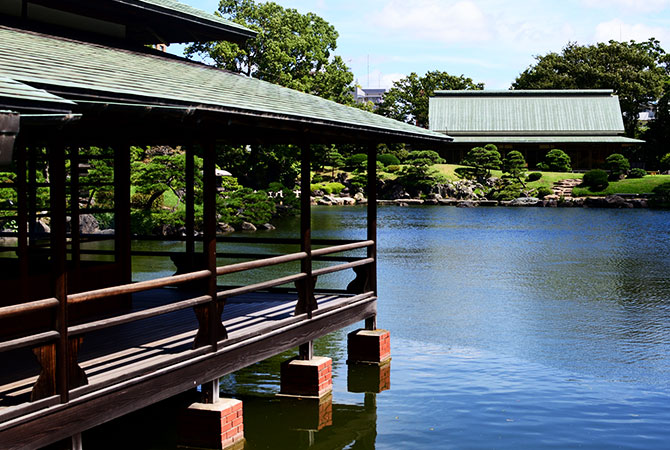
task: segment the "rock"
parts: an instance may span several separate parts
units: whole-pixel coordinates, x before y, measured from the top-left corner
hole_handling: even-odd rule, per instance
[[[316,202],[317,205],[327,206],[331,206],[332,204],[332,203],[328,201],[324,198],[319,198]]]
[[[559,200],[560,198],[560,196],[555,194],[550,194],[552,195],[546,195],[544,198],[544,200],[549,200],[547,201],[555,200]]]
[[[471,208],[476,207],[478,206],[478,202],[473,201],[469,200],[465,200],[467,201],[460,201],[456,206],[460,208]]]
[[[439,203],[438,199],[433,198],[431,199],[426,199],[424,202],[424,204],[431,205],[438,205]]]
[[[350,197],[343,197],[341,199],[344,205],[351,206],[356,204],[356,200]]]
[[[522,197],[512,200],[509,205],[510,206],[536,206],[541,201],[537,198],[533,197]]]
[[[500,203],[496,200],[481,200],[477,203],[479,203],[479,206],[486,206],[491,207],[500,205],[498,204]]]
[[[32,231],[37,234],[47,234],[51,232],[49,225],[48,225],[41,219],[40,219],[32,225]]]
[[[584,200],[584,205],[587,207],[607,207],[607,203],[606,198],[602,197],[586,197]]]
[[[446,199],[439,199],[438,202],[440,205],[449,206],[454,206],[458,204],[459,200],[452,198],[448,198]]]
[[[409,206],[406,202],[398,201],[396,201],[396,205],[398,206],[405,207]]]
[[[611,195],[606,197],[606,203],[608,207],[613,208],[633,208],[633,205],[625,200],[625,199],[617,195]]]
[[[276,228],[276,227],[269,223],[266,223],[262,225],[261,224],[260,229],[268,231],[275,230]]]
[[[115,230],[110,228],[110,229],[101,230],[98,234],[105,235],[113,235],[115,234]]]
[[[235,230],[232,226],[226,223],[221,222],[217,224],[217,233],[227,233],[234,232]]]
[[[252,232],[257,231],[257,228],[252,223],[248,222],[245,221],[244,223],[243,221],[240,227],[242,231],[248,232]]]
[[[396,200],[396,202],[402,202],[407,204],[408,205],[419,205],[424,204],[424,200],[420,199],[404,199],[400,200]]]
[[[98,220],[94,216],[90,214],[81,214],[79,220],[79,225],[80,233],[85,234],[94,234],[100,232],[99,224]]]

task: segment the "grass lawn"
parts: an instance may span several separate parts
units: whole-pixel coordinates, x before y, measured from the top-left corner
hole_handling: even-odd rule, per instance
[[[550,188],[556,182],[565,179],[581,179],[584,175],[580,173],[543,172],[542,172],[542,179],[527,184],[529,187],[536,188],[543,186]],[[455,169],[463,166],[450,164],[440,164],[432,166],[448,179],[454,181],[459,179],[455,172]],[[499,170],[491,170],[492,176],[501,177],[503,173]]]
[[[670,175],[655,175],[653,176],[647,176],[637,179],[627,179],[615,182],[610,182],[608,187],[603,191],[592,192],[587,188],[582,188],[578,187],[573,190],[573,196],[601,196],[621,193],[628,194],[638,194],[651,193],[656,186],[670,181]]]

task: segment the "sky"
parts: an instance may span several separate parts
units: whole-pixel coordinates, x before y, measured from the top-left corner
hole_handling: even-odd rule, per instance
[[[381,0],[275,0],[280,6],[297,9],[301,13],[313,12],[332,24],[340,35],[335,53],[341,56],[353,72],[358,84],[364,88],[389,88],[396,81],[414,72],[421,75],[434,70],[444,71],[457,76],[462,75],[484,83],[486,89],[508,89],[518,75],[535,62],[534,56],[561,51],[569,41],[584,45],[613,40],[644,41],[651,37],[659,39],[663,48],[670,52],[670,0]],[[218,6],[219,0],[180,0],[205,11],[214,12]],[[170,51],[180,54],[182,47],[173,45]]]

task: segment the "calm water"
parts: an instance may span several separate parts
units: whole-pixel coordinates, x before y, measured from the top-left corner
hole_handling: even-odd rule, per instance
[[[278,366],[288,355],[272,359],[222,379],[222,392],[244,399],[247,449],[275,448],[368,449],[447,448],[669,448],[670,435],[670,212],[639,210],[537,209],[418,207],[381,207],[379,211],[379,326],[392,331],[391,389],[375,395],[348,392],[346,356],[346,329],[317,341],[317,354],[334,358],[332,424],[317,431],[303,420],[313,406],[286,404],[273,396],[279,391]],[[314,237],[364,238],[364,208],[314,208]],[[289,236],[297,227],[297,221],[288,221],[270,236]],[[348,274],[318,281],[324,286],[352,278]]]

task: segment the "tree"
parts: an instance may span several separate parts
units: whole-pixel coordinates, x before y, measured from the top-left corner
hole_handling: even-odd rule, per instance
[[[512,89],[612,89],[619,97],[626,131],[628,135],[634,137],[638,131],[637,126],[638,113],[645,109],[661,95],[664,80],[667,75],[668,56],[660,46],[658,41],[652,38],[648,41],[639,43],[634,41],[626,42],[611,41],[594,45],[582,46],[575,43],[569,43],[560,54],[552,52],[542,56],[536,56],[537,63],[520,74],[512,85]]]
[[[648,143],[645,146],[646,154],[644,159],[649,168],[664,170],[670,170],[670,161],[666,168],[661,167],[661,161],[663,157],[670,149],[670,78],[664,84],[663,94],[656,104],[656,109],[655,119],[649,123],[648,128],[642,138]]]
[[[568,172],[572,171],[570,164],[571,164],[571,160],[569,156],[563,151],[559,149],[552,149],[546,154],[544,162],[539,163],[536,167],[540,170],[546,171],[561,172]]]
[[[503,172],[509,174],[510,177],[518,181],[525,189],[526,185],[524,181],[526,170],[527,172],[525,157],[524,159],[523,154],[515,150],[511,150],[506,156],[503,161],[502,168]]]
[[[425,150],[423,151],[413,151],[409,153],[406,161],[407,165],[402,168],[397,179],[400,184],[415,194],[421,193],[428,193],[438,183],[443,181],[444,177],[439,174],[432,166],[436,164],[444,163],[444,159],[440,158],[438,153],[434,151]]]
[[[475,178],[480,181],[491,176],[490,170],[499,169],[502,163],[500,154],[497,150],[496,146],[492,144],[488,144],[484,147],[476,147],[471,149],[466,155],[461,164],[469,167],[471,169],[463,171],[463,169],[459,172],[468,178]]]
[[[314,13],[300,14],[296,9],[286,9],[273,2],[257,3],[253,0],[221,0],[217,11],[219,15],[258,32],[257,37],[250,39],[243,45],[224,41],[194,44],[186,48],[186,55],[190,57],[197,55],[211,59],[219,67],[346,104],[353,104],[353,99],[350,93],[354,76],[340,56],[331,55],[335,49],[338,34],[334,27]]]
[[[394,83],[392,88],[386,93],[377,111],[379,114],[422,127],[427,129],[429,123],[428,119],[429,99],[438,90],[480,90],[484,88],[484,83],[474,83],[471,78],[466,78],[462,75],[457,77],[441,71],[431,71],[421,78],[414,71],[408,76]]]
[[[606,159],[606,165],[610,172],[610,180],[619,180],[627,174],[630,169],[630,164],[627,158],[626,158],[621,154],[616,153],[609,155]]]

